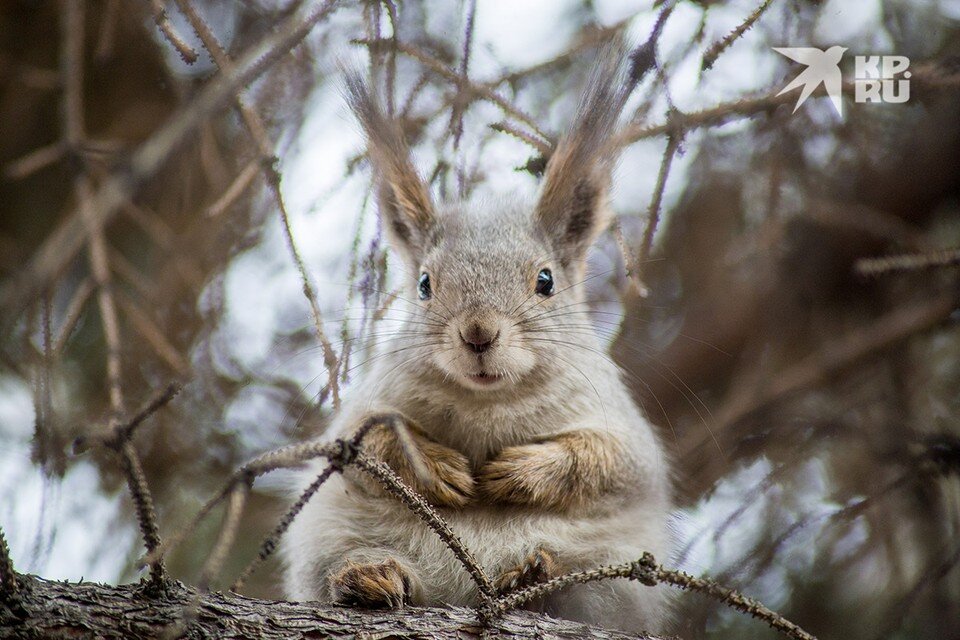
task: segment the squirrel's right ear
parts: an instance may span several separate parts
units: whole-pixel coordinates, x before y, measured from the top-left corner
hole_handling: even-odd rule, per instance
[[[435,219],[434,209],[427,188],[412,164],[409,151],[397,122],[387,118],[382,112],[368,85],[357,72],[347,72],[345,85],[346,95],[350,106],[362,126],[367,138],[369,156],[374,168],[379,198],[379,213],[387,233],[395,247],[412,263],[418,262],[418,255],[425,250]]]
[[[616,41],[598,51],[598,60],[579,106],[574,123],[560,141],[548,161],[534,217],[551,239],[563,265],[581,269],[589,246],[609,223],[612,213],[608,205],[608,192],[615,151],[610,145],[620,113],[637,82],[632,69],[626,74],[626,50],[621,42]]]

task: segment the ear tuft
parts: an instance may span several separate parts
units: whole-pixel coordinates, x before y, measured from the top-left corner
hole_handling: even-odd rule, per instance
[[[564,265],[581,262],[593,241],[606,227],[610,219],[607,197],[614,154],[609,143],[614,133],[618,117],[637,81],[626,70],[627,51],[619,41],[600,49],[598,59],[578,108],[575,121],[568,134],[562,138],[547,163],[543,184],[535,212],[535,218],[551,239]]]
[[[373,165],[378,186],[380,216],[394,244],[407,258],[416,262],[417,255],[424,250],[435,220],[434,209],[426,186],[413,166],[408,148],[398,123],[383,114],[369,86],[356,71],[348,71],[345,80],[345,92],[348,103],[359,121],[367,138],[369,156]]]

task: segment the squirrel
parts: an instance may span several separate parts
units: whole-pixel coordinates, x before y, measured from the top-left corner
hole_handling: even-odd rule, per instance
[[[391,416],[404,427],[402,435],[385,420],[366,433],[360,448],[383,462],[435,506],[503,593],[572,571],[638,559],[645,552],[670,555],[671,463],[589,324],[584,289],[587,251],[612,218],[608,201],[617,119],[629,94],[621,57],[605,52],[591,76],[572,125],[548,160],[536,202],[435,203],[416,170],[398,124],[384,115],[370,89],[358,75],[347,73],[346,96],[366,135],[378,191],[378,210],[389,244],[405,263],[404,289],[417,298],[407,319],[334,417],[327,437],[350,438],[370,416]],[[477,605],[480,596],[471,578],[440,539],[402,504],[357,470],[348,467],[328,480],[293,522],[283,541],[284,581],[288,598],[366,607]],[[544,597],[536,608],[549,615],[635,632],[660,630],[668,618],[669,602],[665,589],[620,579],[572,586]]]

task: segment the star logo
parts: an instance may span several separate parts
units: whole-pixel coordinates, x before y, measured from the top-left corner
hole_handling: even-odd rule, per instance
[[[841,89],[842,81],[839,63],[847,48],[839,46],[833,46],[825,51],[817,48],[808,47],[788,48],[772,48],[777,52],[799,63],[806,65],[806,69],[777,94],[778,96],[798,88],[803,87],[793,111],[794,113],[819,86],[823,84],[830,101],[839,115],[842,116],[842,108]]]

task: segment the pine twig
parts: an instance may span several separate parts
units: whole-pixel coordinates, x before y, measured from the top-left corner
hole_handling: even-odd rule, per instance
[[[696,577],[681,571],[666,569],[657,563],[651,553],[644,553],[641,559],[619,565],[610,565],[584,571],[573,572],[533,586],[510,593],[497,599],[489,610],[481,613],[487,616],[497,615],[570,585],[620,578],[635,580],[652,587],[658,584],[666,584],[685,590],[704,594],[732,608],[762,620],[774,629],[795,640],[817,640],[814,636],[756,600],[748,597],[733,589],[725,587],[710,579]]]
[[[334,409],[338,409],[340,405],[338,374],[339,360],[323,327],[323,320],[316,294],[310,280],[305,264],[295,241],[285,200],[280,189],[281,176],[276,167],[277,161],[272,143],[269,139],[264,123],[256,111],[239,91],[234,99],[245,126],[256,146],[260,157],[260,168],[276,201],[286,244],[300,276],[303,292],[310,306],[317,338],[321,345],[328,374],[331,396]],[[222,74],[231,75],[235,73],[235,64],[189,0],[176,0],[178,6],[183,12]]]
[[[178,53],[183,61],[189,65],[197,61],[199,56],[196,50],[191,47],[179,34],[173,26],[169,19],[167,12],[162,0],[150,0],[151,8],[153,12],[154,21],[162,34]]]
[[[861,259],[856,262],[855,268],[858,273],[865,276],[879,276],[895,272],[916,271],[934,268],[956,266],[960,265],[960,247],[927,252],[885,256]]]
[[[772,0],[763,0],[759,6],[747,16],[747,18],[729,33],[721,39],[712,44],[703,56],[701,64],[701,71],[709,70],[713,66],[720,55],[725,51],[738,39],[755,24],[766,11],[772,3]]]

